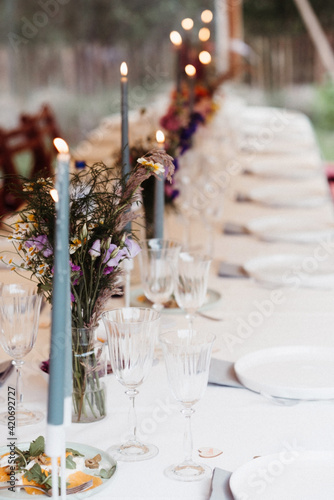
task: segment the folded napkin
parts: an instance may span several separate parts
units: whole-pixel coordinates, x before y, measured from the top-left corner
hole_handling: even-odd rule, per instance
[[[211,360],[209,374],[209,383],[231,387],[244,388],[244,387],[238,380],[235,373],[234,368],[234,363],[229,361],[212,358]]]
[[[218,273],[219,277],[230,278],[247,278],[249,277],[246,272],[241,265],[228,262],[221,262],[219,266]]]
[[[241,224],[236,223],[232,222],[226,222],[224,226],[224,234],[238,235],[247,234],[248,232],[247,228]]]
[[[219,468],[215,468],[213,474],[212,482],[211,487],[211,494],[208,500],[234,500],[229,484],[229,480],[232,473]]]

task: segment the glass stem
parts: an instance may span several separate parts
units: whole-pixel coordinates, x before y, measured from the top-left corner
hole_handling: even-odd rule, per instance
[[[129,421],[129,426],[131,430],[132,434],[130,438],[130,441],[137,441],[137,419],[135,407],[135,398],[138,393],[138,391],[134,389],[135,390],[130,390],[126,391],[126,393],[130,399]]]
[[[207,223],[207,231],[208,235],[207,242],[207,249],[206,247],[207,255],[208,255],[213,257],[214,245],[214,235],[213,226],[211,223]]]
[[[21,368],[24,363],[24,361],[20,360],[13,360],[13,363],[16,369],[16,410],[22,408],[23,404],[22,379],[21,372]]]
[[[189,330],[192,332],[194,328],[194,324],[195,314],[190,313],[185,317],[187,317],[189,324]]]
[[[183,441],[184,451],[184,462],[192,462],[193,446],[192,434],[191,425],[191,417],[194,412],[195,411],[191,408],[181,409],[181,413],[184,415],[185,419],[184,442]]]

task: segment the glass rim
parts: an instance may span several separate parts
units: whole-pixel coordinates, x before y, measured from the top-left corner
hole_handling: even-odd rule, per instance
[[[167,243],[172,243],[172,246],[166,248],[182,248],[182,244],[180,241],[172,239],[164,238],[143,238],[145,239],[140,239],[138,243],[139,243],[140,247],[142,242],[144,244],[146,244],[151,241],[154,242],[152,241]],[[160,250],[163,248],[152,248],[146,247],[145,250]],[[142,249],[143,251],[143,248],[141,247]]]
[[[123,307],[115,308],[104,311],[101,316],[103,320],[104,318],[112,323],[118,323],[121,321],[111,319],[107,317],[109,313],[125,310],[135,310],[150,311],[150,312],[155,314],[157,316],[154,318],[141,321],[140,320],[134,321],[127,320],[122,322],[123,323],[139,324],[144,322],[144,321],[148,322],[152,322],[160,320],[161,316],[161,313],[149,307],[139,307],[133,306],[127,307]]]
[[[164,332],[158,335],[158,340],[163,343],[165,343],[171,345],[180,345],[184,343],[184,342],[187,338],[186,336],[182,339],[180,339],[180,342],[172,342],[174,341],[168,339],[167,336],[174,333],[175,335],[178,331],[189,332],[193,332],[197,334],[206,335],[211,337],[211,340],[204,341],[202,342],[198,342],[198,345],[211,344],[215,341],[217,337],[215,333],[209,332],[202,332],[201,330],[197,330],[195,329],[191,330],[188,328],[182,328],[178,329],[172,329]],[[189,335],[189,339],[191,342],[191,338]]]

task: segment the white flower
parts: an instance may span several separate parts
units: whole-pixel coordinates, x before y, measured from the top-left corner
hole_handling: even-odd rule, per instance
[[[142,157],[138,159],[136,161],[144,166],[151,167],[151,171],[152,170],[158,174],[160,173],[164,173],[165,169],[163,165],[158,162],[154,163],[153,161],[149,161]]]

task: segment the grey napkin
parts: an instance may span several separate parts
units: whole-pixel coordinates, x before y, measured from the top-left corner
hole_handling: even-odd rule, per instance
[[[248,276],[246,272],[242,267],[241,265],[228,262],[221,262],[219,266],[218,273],[219,277],[232,278],[248,278]]]
[[[239,202],[251,202],[253,201],[249,195],[242,193],[238,193],[235,198],[236,201]]]
[[[231,387],[244,388],[244,387],[238,380],[235,374],[234,367],[234,363],[229,361],[212,358],[210,364],[209,377],[208,382],[214,384]]]
[[[241,224],[236,223],[232,222],[226,222],[224,226],[224,233],[227,234],[234,235],[238,235],[247,234],[248,232],[246,227]]]
[[[211,487],[211,494],[208,500],[234,500],[229,484],[229,480],[232,473],[219,468],[215,468],[213,474],[212,482]]]

